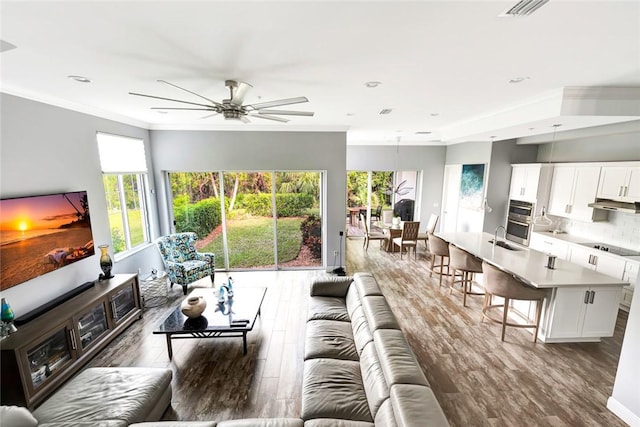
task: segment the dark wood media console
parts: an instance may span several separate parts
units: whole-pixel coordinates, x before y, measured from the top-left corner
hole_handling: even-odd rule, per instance
[[[77,295],[41,314],[19,327],[18,331],[0,341],[1,356],[0,360],[1,378],[0,400],[3,405],[12,404],[34,408],[73,375],[99,351],[135,321],[142,317],[142,307],[137,274],[120,274],[109,280],[97,282]]]

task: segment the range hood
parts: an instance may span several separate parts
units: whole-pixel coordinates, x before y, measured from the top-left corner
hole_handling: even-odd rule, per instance
[[[640,214],[640,202],[623,202],[605,199],[596,199],[596,202],[587,205],[592,208],[605,210],[610,211],[615,211],[627,213]]]

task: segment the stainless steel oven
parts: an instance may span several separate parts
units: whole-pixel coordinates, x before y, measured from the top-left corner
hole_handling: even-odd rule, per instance
[[[533,219],[534,207],[533,203],[516,200],[510,200],[509,204],[506,228],[506,239],[523,245],[528,246],[532,228],[533,228]]]

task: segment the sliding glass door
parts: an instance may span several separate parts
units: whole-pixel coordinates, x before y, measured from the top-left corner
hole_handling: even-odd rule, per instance
[[[262,269],[322,267],[322,227],[320,203],[322,176],[321,172],[282,172],[258,171],[248,172],[169,173],[172,191],[175,232],[190,231],[196,232],[198,239],[196,246],[199,250],[215,253],[217,269]]]

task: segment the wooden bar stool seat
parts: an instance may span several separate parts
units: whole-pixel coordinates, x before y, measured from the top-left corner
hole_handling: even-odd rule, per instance
[[[484,278],[485,297],[482,311],[483,317],[502,325],[501,337],[501,341],[504,341],[505,331],[506,326],[524,328],[534,328],[533,335],[533,342],[537,342],[537,337],[543,302],[546,292],[545,290],[532,287],[526,284],[516,277],[497,268],[490,264],[483,262],[482,266]],[[536,311],[534,323],[514,323],[508,321],[509,303],[512,299],[517,300],[536,301]],[[492,304],[492,296],[496,296],[504,298],[504,304]],[[495,318],[490,315],[491,312],[501,308],[503,310],[501,318]]]
[[[474,284],[476,288],[481,285],[473,280],[476,273],[483,274],[482,264],[482,260],[478,258],[466,251],[452,244],[449,244],[449,258],[450,256],[449,266],[452,271],[450,285],[451,291],[455,290],[463,293],[463,306],[466,306],[467,295],[485,295],[485,293],[474,290]],[[456,279],[456,273],[460,273],[458,281]],[[456,287],[457,284],[461,285],[460,288]]]

